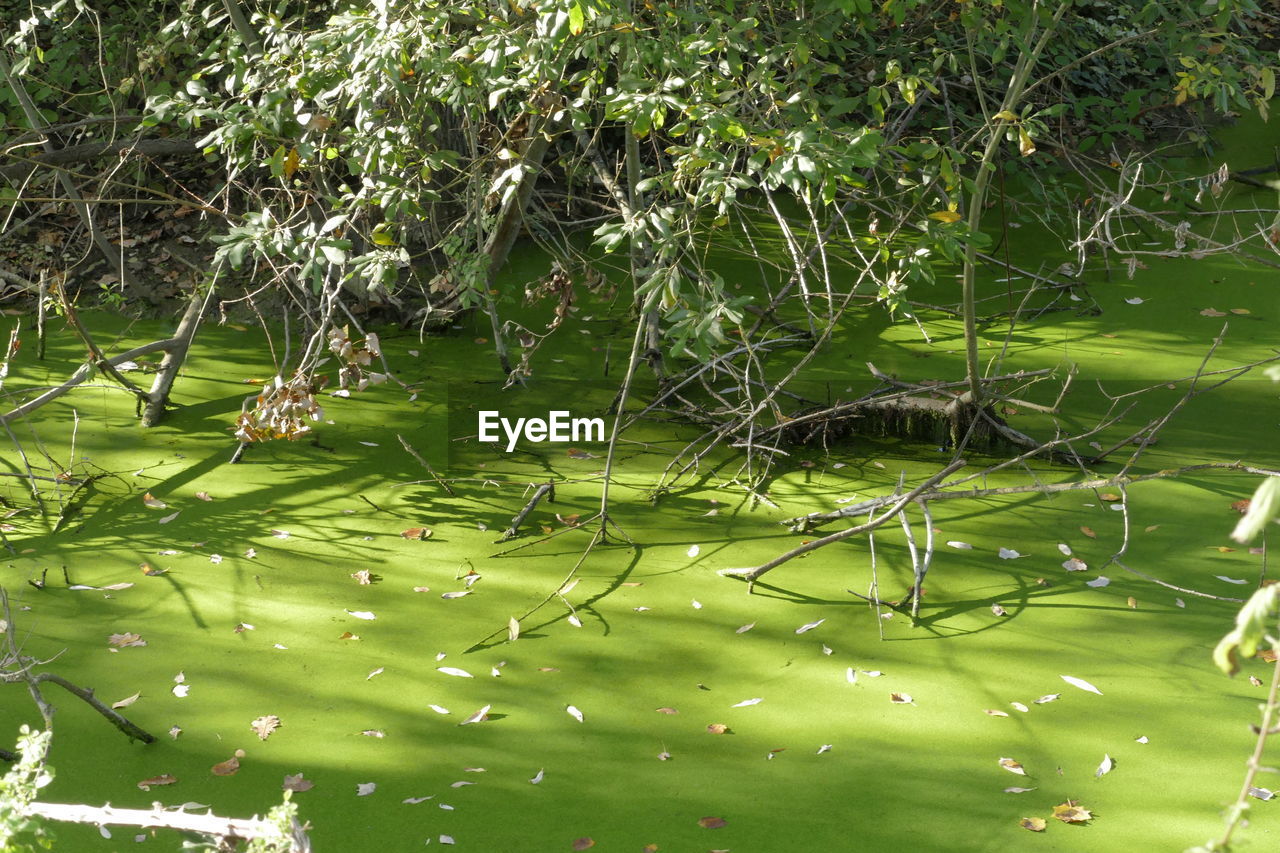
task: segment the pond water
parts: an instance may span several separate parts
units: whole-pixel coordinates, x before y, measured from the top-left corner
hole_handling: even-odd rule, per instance
[[[936,502],[933,516],[940,543],[916,627],[900,614],[887,619],[847,590],[866,593],[872,567],[865,537],[794,559],[748,590],[716,570],[759,564],[814,536],[789,533],[777,522],[931,475],[948,457],[932,446],[862,436],[830,448],[796,447],[753,500],[730,483],[742,460],[722,452],[654,504],[650,498],[672,452],[696,434],[685,424],[644,423],[625,436],[610,512],[631,540],[594,548],[558,597],[595,528],[567,529],[563,519],[599,509],[600,446],[528,445],[513,454],[457,444],[476,408],[605,407],[629,334],[607,307],[584,303],[546,351],[530,391],[504,395],[480,319],[421,342],[413,331],[378,328],[391,366],[416,395],[390,384],[329,403],[314,440],[256,445],[233,467],[230,423],[272,360],[261,331],[229,324],[202,329],[174,396],[180,406],[161,427],[139,430],[127,395],[100,385],[77,390],[13,429],[33,463],[104,474],[89,492],[44,483],[45,515],[15,514],[2,576],[25,651],[110,702],[141,694],[123,713],[160,738],[153,745],[130,744],[83,704],[48,688],[59,709],[49,800],[123,806],[207,804],[219,815],[250,816],[279,801],[283,777],[301,772],[315,787],[295,795],[318,850],[406,850],[444,843],[475,851],[560,851],[587,837],[601,850],[999,850],[1046,844],[1058,850],[1182,849],[1215,835],[1240,782],[1255,720],[1269,668],[1254,660],[1232,681],[1211,666],[1210,648],[1230,628],[1237,605],[1172,591],[1110,565],[1107,586],[1089,586],[1123,538],[1123,515],[1091,491]],[[1046,313],[1008,338],[1007,368],[1079,370],[1064,421],[1080,427],[1105,415],[1108,395],[1169,381],[1097,440],[1119,439],[1176,402],[1224,324],[1230,325],[1211,367],[1248,363],[1275,352],[1279,278],[1273,270],[1213,257],[1199,261],[1150,259],[1133,277],[1089,278],[1100,314]],[[1243,599],[1258,582],[1264,558],[1226,539],[1256,477],[1208,471],[1131,486],[1127,565],[1176,585]],[[1141,460],[1142,472],[1202,461],[1277,465],[1278,386],[1254,374],[1188,403]],[[909,379],[958,378],[962,362],[959,322],[920,311],[930,338],[872,307],[852,313],[804,378],[825,388],[866,380],[864,362]],[[27,345],[14,362],[7,390],[57,383],[81,358],[71,334],[57,333],[42,364]],[[173,835],[85,829],[58,827],[64,850],[175,849]],[[876,570],[885,597],[900,598],[911,578],[900,528],[876,535]],[[168,334],[165,327],[100,313],[86,319],[112,352]],[[537,482],[557,479],[557,500],[531,512],[520,540],[494,544]],[[1095,813],[1089,826],[1054,824],[1038,837],[1017,824],[1070,799]],[[1071,469],[1042,462],[987,478],[988,487],[1071,480]],[[1243,838],[1268,850],[1280,828],[1271,804],[1258,802]],[[0,704],[0,731],[39,719],[16,684]],[[1046,236],[1030,226],[1012,232],[1014,262],[1036,264]],[[401,435],[454,482],[448,496],[400,446]],[[512,282],[538,274],[542,261],[531,251],[515,259]],[[32,507],[30,493],[16,477],[0,485],[14,506]],[[1231,157],[1252,163],[1251,124],[1233,138]],[[1022,411],[1017,428],[1047,438],[1049,419]],[[954,284],[946,275],[921,301],[955,303]],[[1007,326],[990,325],[984,353],[1004,346]],[[108,636],[136,632],[147,645],[111,648]],[[268,714],[281,725],[263,741],[250,724]],[[177,783],[143,792],[137,782],[170,773]],[[1066,573],[1061,544],[1091,567]],[[510,642],[507,623],[543,602]],[[243,749],[235,775],[210,770]],[[75,584],[118,590],[68,590],[62,566]],[[1084,679],[1102,695],[1077,688],[1061,676]],[[1021,763],[1025,776],[1000,767],[1002,757]],[[486,705],[488,720],[458,725]],[[425,526],[427,540],[401,536]],[[1106,755],[1115,769],[1095,777]]]

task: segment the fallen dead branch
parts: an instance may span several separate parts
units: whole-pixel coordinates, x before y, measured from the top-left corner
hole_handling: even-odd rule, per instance
[[[116,808],[109,805],[99,807],[77,804],[33,802],[23,808],[26,813],[55,821],[103,826],[111,825],[169,829],[212,837],[219,842],[218,849],[230,849],[238,842],[259,840],[285,840],[291,853],[309,853],[311,847],[306,828],[294,819],[286,839],[281,839],[281,829],[271,822],[259,818],[241,819],[220,817],[211,813],[203,815],[190,814],[183,811],[170,811],[155,807],[149,810]]]

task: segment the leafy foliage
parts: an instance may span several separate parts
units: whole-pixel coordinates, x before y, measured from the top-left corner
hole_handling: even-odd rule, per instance
[[[0,848],[11,853],[33,853],[38,849],[52,849],[53,837],[44,820],[28,814],[26,807],[35,800],[37,792],[53,780],[53,770],[44,763],[51,732],[34,731],[23,725],[17,745],[18,759],[0,781]]]

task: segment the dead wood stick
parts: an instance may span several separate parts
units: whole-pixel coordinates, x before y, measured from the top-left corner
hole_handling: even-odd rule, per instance
[[[130,739],[150,743],[155,742],[155,736],[147,732],[105,704],[95,696],[92,689],[81,688],[55,673],[43,672],[31,676],[37,684],[49,682],[62,687],[88,704],[98,713],[109,721]]]
[[[531,498],[513,519],[510,526],[494,544],[505,542],[515,538],[518,534],[518,528],[545,495],[549,503],[554,501],[554,482],[548,482],[538,486]]]
[[[33,802],[23,809],[26,813],[62,822],[90,824],[164,828],[204,835],[226,840],[252,840],[258,838],[278,838],[280,830],[273,824],[262,819],[239,819],[219,817],[213,814],[197,815],[181,811],[173,812],[153,808],[149,810],[116,808],[108,805],[97,807],[79,804]],[[305,829],[294,821],[290,834],[292,853],[308,853],[311,849]]]
[[[214,292],[211,285],[204,294],[193,292],[173,337],[175,345],[168,350],[157,371],[141,417],[141,427],[148,428],[154,426],[162,420],[172,387],[184,362],[205,311]]]
[[[801,545],[757,567],[741,569],[721,569],[717,573],[724,576],[742,577],[751,582],[780,565],[813,550],[876,529],[897,515],[910,503],[954,472],[968,464],[964,459],[957,459],[902,496],[883,514],[865,523]]]
[[[88,349],[94,365],[114,379],[124,388],[134,394],[140,403],[146,399],[146,393],[134,383],[123,376],[105,356],[79,318],[75,309],[64,289],[59,288],[59,297],[66,318]]]
[[[94,366],[92,362],[83,365],[62,384],[49,389],[42,394],[0,416],[0,425],[6,425],[12,421],[26,415],[54,399],[61,396],[87,380],[92,372]],[[105,360],[114,366],[134,358],[169,349],[178,343],[173,338],[145,344]]]
[[[447,481],[440,477],[427,460],[406,441],[401,435],[397,434],[398,439],[406,451],[429,473],[436,483],[440,485],[448,495],[456,497],[456,494]]]

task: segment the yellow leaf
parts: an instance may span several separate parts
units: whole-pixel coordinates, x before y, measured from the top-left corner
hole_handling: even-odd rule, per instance
[[[1018,117],[1011,110],[1002,110],[993,116],[993,119],[1008,121],[1017,121]]]
[[[295,146],[287,154],[284,160],[283,167],[284,174],[286,178],[291,178],[298,169],[300,164],[300,154]]]
[[[1045,830],[1046,826],[1046,822],[1043,818],[1037,817],[1023,818],[1019,821],[1019,825],[1028,830],[1035,832],[1041,832]]]
[[[396,241],[394,237],[390,232],[389,226],[384,222],[374,228],[371,235],[371,241],[375,244],[381,246],[389,246],[396,245]]]
[[[950,224],[961,220],[962,217],[957,212],[950,210],[940,210],[928,214],[928,218]]]
[[[1092,813],[1088,810],[1079,806],[1076,801],[1069,800],[1064,803],[1055,806],[1053,810],[1053,817],[1067,823],[1083,823],[1093,819]]]
[[[1036,152],[1036,148],[1030,136],[1023,127],[1018,127],[1019,145],[1019,151],[1022,156],[1028,156]]]

